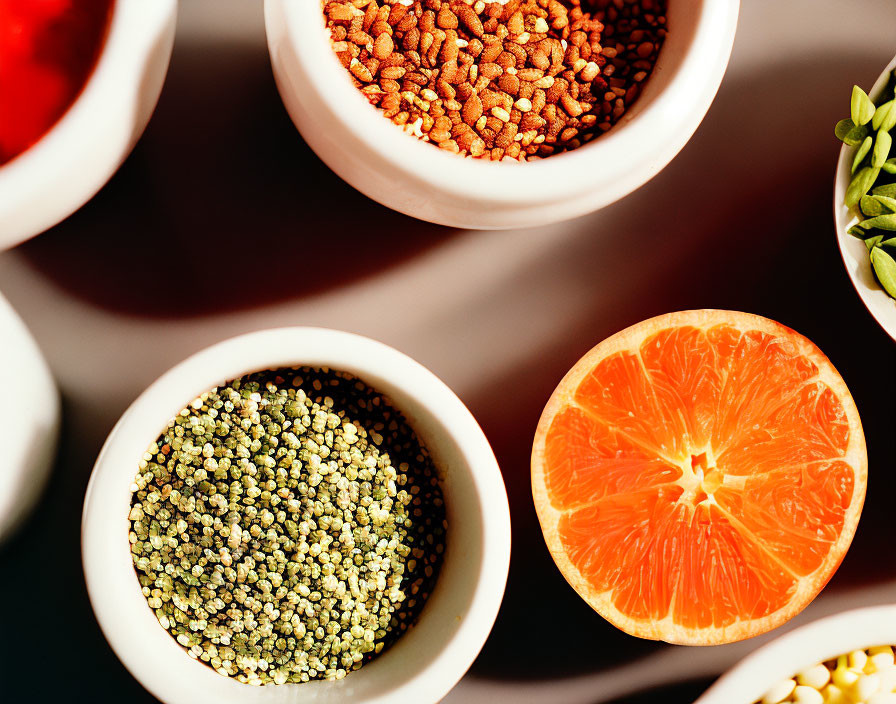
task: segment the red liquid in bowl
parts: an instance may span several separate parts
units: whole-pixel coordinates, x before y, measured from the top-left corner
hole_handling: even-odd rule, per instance
[[[78,97],[95,65],[106,36],[114,0],[0,0],[0,164],[7,162],[33,145],[58,121]]]

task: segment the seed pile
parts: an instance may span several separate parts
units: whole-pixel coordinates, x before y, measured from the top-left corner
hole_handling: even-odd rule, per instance
[[[856,148],[851,167],[853,176],[846,192],[844,204],[849,208],[858,208],[859,222],[849,229],[848,233],[864,241],[868,249],[872,270],[883,288],[892,298],[896,298],[896,160],[891,133],[896,127],[896,71],[893,71],[877,106],[860,87],[854,85],[851,101],[851,116],[839,122],[835,128],[835,135],[849,146]]]
[[[341,678],[379,654],[414,622],[435,582],[442,561],[446,523],[442,496],[433,462],[401,414],[385,398],[353,377],[328,370],[302,368],[251,374],[203,394],[177,415],[143,457],[133,488],[129,538],[133,560],[144,596],[161,624],[191,656],[211,665],[217,672],[253,685]]]
[[[793,678],[782,681],[776,685],[756,704],[896,704],[896,664],[892,646],[880,646],[864,650],[856,650],[830,661],[813,666],[801,672]]]
[[[452,152],[495,160],[544,157],[578,147],[611,128],[637,98],[654,65],[666,33],[665,0],[393,0],[321,0],[333,48],[369,101],[408,132]]]

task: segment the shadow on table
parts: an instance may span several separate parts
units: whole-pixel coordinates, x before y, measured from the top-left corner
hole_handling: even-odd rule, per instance
[[[514,547],[507,591],[495,628],[471,672],[478,679],[548,679],[602,671],[644,657],[673,646],[630,638],[604,621],[565,583],[545,547],[532,504],[529,477],[529,443],[544,404],[560,378],[580,356],[601,339],[643,318],[677,309],[711,307],[750,311],[776,319],[808,336],[821,347],[841,372],[857,401],[868,440],[871,475],[864,513],[852,548],[828,589],[874,583],[896,577],[896,562],[880,559],[880,544],[892,531],[895,485],[894,349],[891,341],[865,311],[844,270],[834,236],[831,213],[832,182],[838,146],[831,128],[847,111],[851,83],[877,74],[881,57],[815,56],[798,63],[776,65],[773,82],[766,73],[727,80],[701,129],[675,162],[633,198],[573,224],[582,232],[551,260],[543,260],[517,275],[537,288],[561,277],[575,277],[595,292],[575,310],[556,310],[564,335],[466,400],[491,440],[502,467],[511,505]],[[663,702],[686,701],[670,694]]]
[[[7,678],[2,687],[2,700],[7,701],[52,701],[64,687],[70,701],[126,701],[133,704],[156,702],[120,664],[104,639],[90,607],[81,566],[80,525],[83,497],[92,467],[106,434],[116,420],[115,411],[86,404],[75,404],[64,396],[59,450],[47,487],[36,510],[0,550],[3,577],[0,581],[0,601],[11,606],[4,616],[3,633],[18,635],[14,641],[5,638],[0,647],[0,658],[8,662],[19,653],[41,653],[35,657],[20,657],[17,677]],[[52,661],[52,676],[45,668]]]
[[[594,704],[670,704],[676,702],[692,702],[712,684],[713,679],[700,679],[691,681],[657,687],[652,687],[636,694],[607,701],[602,699],[595,700]]]
[[[30,263],[73,294],[99,306],[142,316],[187,317],[250,307],[312,294],[381,272],[452,236],[452,230],[402,216],[364,197],[332,173],[303,142],[284,109],[273,79],[265,47],[222,44],[177,46],[157,110],[142,140],[117,174],[95,198],[67,220],[21,247]]]

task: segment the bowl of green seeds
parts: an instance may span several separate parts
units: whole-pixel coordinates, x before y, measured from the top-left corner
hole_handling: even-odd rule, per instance
[[[894,58],[867,93],[858,86],[854,86],[850,106],[850,116],[840,121],[834,130],[843,143],[837,167],[834,192],[834,216],[840,251],[853,285],[869,311],[889,335],[896,341],[896,152],[891,134],[896,134],[896,58]]]
[[[252,333],[214,345],[179,364],[150,386],[129,408],[112,431],[96,462],[85,500],[82,528],[82,556],[90,601],[107,640],[127,668],[154,696],[169,704],[221,701],[334,702],[437,702],[457,683],[481,649],[500,607],[509,566],[510,518],[501,473],[484,434],[462,402],[428,370],[392,348],[358,335],[316,328],[288,328]]]

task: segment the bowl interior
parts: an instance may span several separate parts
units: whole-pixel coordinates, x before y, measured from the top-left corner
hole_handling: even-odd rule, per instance
[[[169,703],[224,700],[296,702],[438,701],[463,674],[482,645],[494,619],[503,591],[509,557],[509,514],[497,464],[481,431],[458,399],[429,372],[394,350],[366,339],[330,331],[292,329],[252,334],[214,346],[177,366],[148,389],[121,418],[98,459],[85,502],[83,546],[86,576],[92,604],[108,640],[129,670],[160,699]],[[429,449],[441,474],[449,527],[443,564],[435,589],[427,601],[416,625],[373,661],[339,681],[252,687],[222,676],[189,656],[158,623],[141,593],[131,560],[127,538],[131,484],[140,456],[174,414],[202,391],[251,371],[306,364],[349,372],[391,398]]]
[[[834,193],[834,217],[837,230],[838,243],[844,263],[854,286],[865,305],[874,317],[889,335],[896,341],[896,301],[888,296],[874,277],[867,248],[863,241],[848,234],[847,230],[857,222],[857,218],[844,204],[844,197],[852,177],[850,171],[856,148],[844,144],[841,149],[838,161]],[[896,58],[894,58],[880,76],[868,94],[876,103],[887,84],[890,74],[896,67]]]
[[[435,184],[458,195],[472,197],[484,191],[494,199],[517,201],[552,198],[590,189],[601,179],[629,180],[632,167],[636,163],[653,175],[680,149],[695,130],[717,88],[727,63],[739,6],[738,0],[670,1],[667,16],[669,32],[651,77],[647,81],[640,97],[611,131],[576,150],[522,164],[462,158],[408,136],[384,117],[357,90],[331,48],[319,0],[267,0],[282,7],[289,35],[305,77],[326,108],[326,115],[317,115],[322,129],[337,122],[342,130],[351,135],[358,148],[388,162],[398,173]],[[640,172],[633,180],[641,183],[647,178]]]

